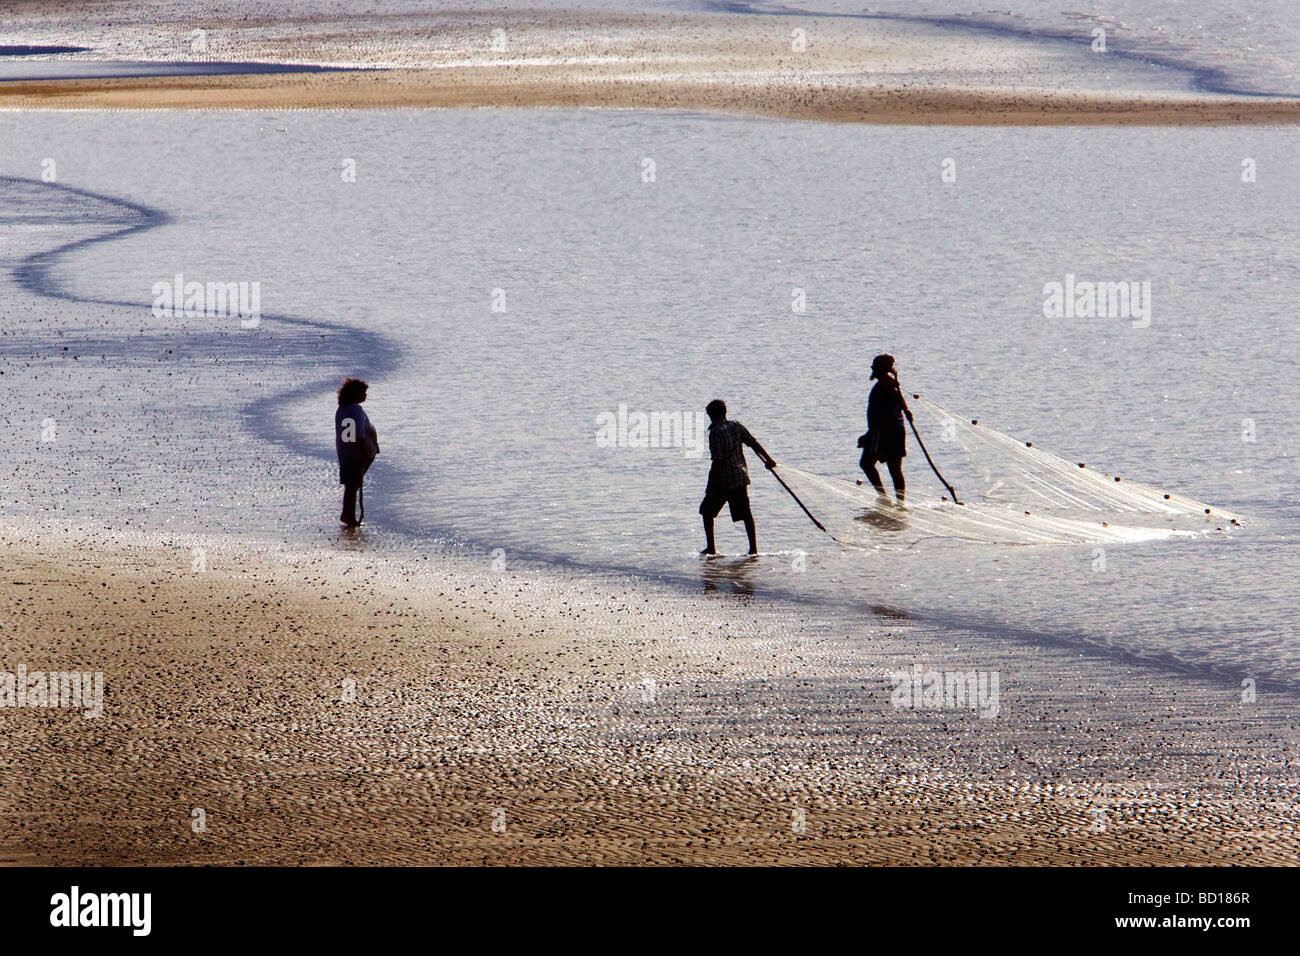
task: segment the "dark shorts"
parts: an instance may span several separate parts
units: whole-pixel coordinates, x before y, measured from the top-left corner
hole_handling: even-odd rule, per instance
[[[893,461],[898,461],[901,467],[902,456],[894,458],[879,458],[873,455],[869,449],[863,452],[860,461],[860,467],[864,472],[870,467],[874,467],[879,463],[888,464]]]
[[[864,436],[862,446],[864,450],[862,457],[863,463],[881,462],[906,457],[905,434],[902,427],[891,427],[886,429],[870,431]]]
[[[719,514],[724,503],[729,505],[732,522],[740,522],[752,516],[746,485],[735,488],[726,489],[709,486],[699,508],[699,513],[706,518],[713,519]]]

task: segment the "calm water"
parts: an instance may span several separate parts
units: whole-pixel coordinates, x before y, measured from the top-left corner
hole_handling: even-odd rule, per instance
[[[255,532],[301,540],[333,540],[332,385],[344,371],[366,374],[383,453],[367,486],[371,545],[421,551],[451,540],[483,556],[640,573],[686,586],[802,601],[810,614],[838,621],[891,612],[962,629],[991,630],[1219,676],[1230,685],[1247,676],[1300,687],[1300,648],[1295,629],[1300,431],[1296,383],[1300,134],[1293,130],[1042,130],[879,128],[614,112],[435,112],[7,115],[1,120],[13,208],[46,196],[48,214],[5,225],[7,258],[20,269],[36,251],[111,228],[39,178],[43,158],[57,159],[58,181],[150,207],[114,215],[140,230],[115,242],[91,242],[54,262],[43,280],[4,287],[6,367],[26,385],[10,394],[10,421],[64,420],[64,444],[2,480],[8,509],[164,529]],[[619,411],[696,415],[719,395],[779,460],[822,473],[854,477],[872,354],[895,353],[906,386],[1054,451],[1262,518],[1265,526],[1230,538],[1107,549],[1000,548],[931,542],[902,553],[846,552],[817,532],[760,466],[752,471],[763,559],[701,564],[698,504],[709,463],[682,448],[601,447],[601,416]],[[152,284],[180,272],[197,279],[261,282],[263,327],[246,333],[227,320],[159,320],[149,314]],[[1043,318],[1043,285],[1066,276],[1151,282],[1152,320]],[[908,481],[917,492],[939,490],[912,445]],[[953,447],[928,441],[944,469],[967,481]],[[738,555],[744,534],[723,517],[719,547]],[[86,354],[74,370],[60,350],[69,342]],[[356,182],[341,177],[343,159],[355,159]]]

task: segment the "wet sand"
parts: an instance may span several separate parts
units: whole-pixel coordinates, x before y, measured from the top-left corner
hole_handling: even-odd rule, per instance
[[[816,121],[914,125],[997,126],[1097,125],[1102,126],[1216,126],[1292,124],[1300,120],[1300,102],[1225,97],[1208,100],[1186,97],[1112,96],[1035,92],[838,88],[828,85],[809,90],[716,79],[685,81],[633,78],[614,80],[589,79],[552,69],[527,71],[533,76],[498,76],[488,68],[438,72],[397,70],[354,74],[185,77],[90,80],[17,81],[0,86],[0,108],[144,109],[173,108],[282,109],[290,108],[511,107],[566,107],[677,110]]]
[[[1298,839],[1276,792],[1242,790],[1233,800],[1185,791],[1175,796],[1134,785],[1083,786],[927,773],[921,754],[937,726],[879,714],[828,715],[811,688],[844,667],[807,635],[790,642],[788,624],[733,600],[657,602],[638,590],[596,582],[578,587],[512,574],[476,574],[439,559],[420,570],[378,574],[368,561],[328,555],[262,556],[235,546],[210,550],[197,573],[188,547],[83,545],[63,538],[3,534],[2,668],[102,670],[106,675],[104,716],[90,720],[73,711],[2,708],[0,862],[59,864],[931,864],[1134,864],[1295,863]],[[907,651],[918,630],[904,620],[882,620],[870,627],[874,642]],[[816,759],[821,738],[847,731],[864,759]],[[947,749],[961,748],[986,726],[948,714]],[[1122,730],[1125,741],[1162,732],[1155,726]],[[734,751],[741,737],[757,744],[756,758]]]
[[[358,68],[358,73],[27,79],[0,83],[0,108],[190,108],[590,107],[668,109],[841,122],[973,125],[1195,125],[1290,124],[1300,119],[1300,100],[1191,93],[1189,75],[1093,54],[1086,43],[1040,43],[899,22],[803,17],[520,12],[393,15],[332,20],[323,15],[284,19],[206,20],[202,53],[179,40],[196,20],[182,17],[172,25],[116,22],[109,38],[88,32],[78,21],[29,9],[14,21],[24,41],[90,44],[95,52],[62,58],[65,63],[103,59],[293,63]]]

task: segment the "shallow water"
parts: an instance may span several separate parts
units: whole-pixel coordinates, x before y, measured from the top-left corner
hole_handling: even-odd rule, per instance
[[[1096,30],[1105,30],[1106,51],[1117,73],[1134,64],[1158,65],[1185,72],[1188,88],[1209,91],[1300,95],[1300,21],[1292,0],[1182,0],[1176,3],[1151,3],[1146,0],[1081,0],[1066,5],[1054,0],[1014,0],[991,7],[950,0],[530,0],[525,4],[490,0],[460,0],[454,8],[500,14],[507,23],[513,9],[720,13],[741,17],[752,13],[789,15],[794,30],[804,15],[832,16],[878,24],[883,19],[936,25],[977,41],[997,37],[1019,37],[1048,49],[1092,47]],[[114,22],[148,27],[148,49],[167,48],[158,24],[185,22],[187,10],[195,20],[218,23],[225,19],[306,17],[313,22],[332,17],[354,28],[367,19],[428,14],[431,6],[424,0],[257,0],[206,0],[201,4],[164,0],[137,0],[114,11]]]
[[[791,30],[809,28],[808,16],[833,17],[868,30],[913,26],[932,34],[934,30],[981,45],[993,40],[1019,40],[1050,59],[1058,56],[1056,82],[1077,88],[1090,85],[1077,54],[1096,52],[1111,88],[1129,86],[1136,70],[1160,85],[1200,92],[1300,96],[1300,19],[1291,0],[1193,0],[1156,4],[1140,0],[1111,0],[1064,5],[1054,0],[1020,0],[983,9],[957,0],[576,0],[530,0],[525,4],[487,0],[460,0],[455,10],[500,17],[503,28],[524,10],[725,14],[738,20],[752,14],[788,16]],[[175,33],[178,39],[199,23],[306,20],[309,31],[323,23],[338,22],[345,31],[387,30],[432,12],[424,0],[206,0],[139,0],[114,5],[111,30],[86,33],[83,19],[61,20],[47,12],[14,18],[15,38],[27,42],[0,47],[0,52],[59,52],[48,44],[62,39],[90,49],[71,61],[109,57],[143,59],[192,57],[187,38],[178,45],[160,25],[184,25]],[[1017,87],[1057,84],[1050,75],[1011,77]],[[221,28],[213,26],[214,53],[226,41]],[[815,46],[819,41],[814,27],[807,40]]]
[[[341,68],[293,64],[209,61],[185,63],[178,62],[116,61],[80,61],[60,59],[24,59],[11,61],[0,59],[0,82],[66,79],[93,79],[180,76],[202,76],[289,73],[309,73],[333,71]]]
[[[685,8],[736,13],[781,13],[797,16],[811,14],[863,19],[892,18],[948,24],[955,30],[974,36],[1020,36],[1035,42],[1093,44],[1103,30],[1107,54],[1114,59],[1187,69],[1193,87],[1203,91],[1286,94],[1300,94],[1300,18],[1290,0],[1188,0],[1178,3],[1154,4],[1140,0],[1111,0],[1105,3],[1074,3],[1066,9],[1056,0],[1019,0],[986,10],[951,0],[794,0],[787,2],[746,2],[742,0],[683,0]],[[584,0],[602,5],[631,5],[627,0]]]
[[[631,112],[12,114],[0,117],[6,143],[6,253],[13,281],[3,288],[9,433],[33,436],[47,418],[62,424],[57,442],[18,442],[13,472],[0,478],[6,510],[162,530],[232,530],[308,542],[333,540],[332,386],[345,371],[366,375],[383,452],[367,486],[369,545],[419,551],[453,541],[491,560],[632,571],[683,586],[797,601],[826,621],[900,615],[953,628],[954,640],[987,631],[1220,678],[1300,685],[1300,647],[1294,630],[1297,439],[1297,132],[1260,129],[939,129],[837,126]],[[903,552],[846,551],[822,536],[751,457],[762,558],[701,563],[698,505],[709,463],[686,448],[601,447],[601,416],[627,410],[694,416],[719,395],[778,459],[811,471],[854,478],[871,355],[893,352],[906,386],[1059,453],[1263,519],[1245,534],[1121,547],[992,547],[931,540]],[[261,282],[262,325],[247,331],[234,319],[153,317],[151,287],[180,273],[191,279]],[[1151,282],[1151,321],[1043,318],[1043,286],[1066,276]],[[926,443],[958,488],[971,486],[954,449],[936,437]],[[941,490],[910,444],[908,486],[921,494]],[[131,234],[42,259],[40,252],[121,229]],[[721,549],[743,551],[743,532],[721,518]],[[46,159],[55,160],[57,184],[40,182]],[[1253,160],[1256,182],[1242,182],[1243,160]],[[342,178],[343,160],[355,160],[356,182]],[[63,186],[107,195],[93,201]]]

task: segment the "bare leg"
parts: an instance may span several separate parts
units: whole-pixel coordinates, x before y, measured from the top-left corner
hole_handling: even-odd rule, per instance
[[[901,457],[888,460],[887,464],[895,492],[896,499],[901,506],[905,501],[905,483],[901,463]]]
[[[716,553],[714,530],[714,519],[709,517],[703,517],[703,521],[706,538],[706,548],[700,553],[712,555]]]
[[[882,479],[876,467],[875,462],[864,455],[860,462],[860,466],[867,476],[870,482],[879,494],[884,495],[884,491]]]
[[[359,486],[353,485],[345,485],[340,521],[349,527],[355,526],[358,522],[356,518],[356,500]]]
[[[749,543],[749,555],[755,555],[758,553],[756,542],[756,527],[754,518],[751,515],[743,520]]]

